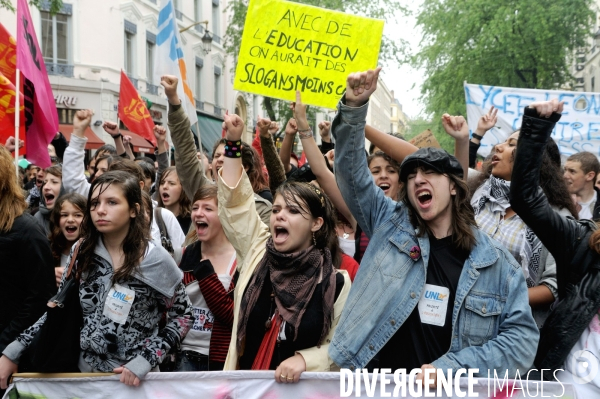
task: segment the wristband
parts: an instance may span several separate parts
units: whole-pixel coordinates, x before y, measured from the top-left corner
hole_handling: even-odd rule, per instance
[[[310,128],[306,128],[308,129],[298,130],[297,132],[299,135],[301,139],[312,138],[313,136],[312,129]]]
[[[234,141],[226,140],[224,148],[224,156],[230,158],[241,158],[242,154],[241,153],[241,144],[242,144],[241,140]]]
[[[472,138],[479,140],[482,140],[483,138],[483,136],[481,136],[475,133],[473,133],[472,136]]]
[[[123,136],[122,135],[119,131],[119,133],[113,136],[112,134],[111,137],[115,140]]]

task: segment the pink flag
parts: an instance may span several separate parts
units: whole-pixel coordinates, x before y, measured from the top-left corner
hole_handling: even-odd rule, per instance
[[[58,130],[58,116],[42,53],[40,49],[26,0],[18,0],[17,11],[17,67],[21,72],[24,78],[23,87],[23,93],[25,100],[25,121],[27,144],[26,151],[28,160],[43,168],[51,165],[47,147],[52,140]]]

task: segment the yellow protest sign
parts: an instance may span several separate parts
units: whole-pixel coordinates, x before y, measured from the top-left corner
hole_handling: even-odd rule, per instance
[[[346,79],[349,73],[376,68],[383,29],[384,21],[362,17],[281,0],[251,0],[249,4],[235,76],[234,89],[257,94],[291,101],[295,100],[295,90],[301,90],[303,103],[334,109],[346,87]]]

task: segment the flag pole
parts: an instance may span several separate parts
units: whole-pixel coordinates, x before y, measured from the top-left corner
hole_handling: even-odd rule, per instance
[[[15,101],[15,158],[15,162],[17,182],[19,178],[19,143],[20,113],[20,70],[16,68],[16,91],[17,93]]]
[[[201,140],[199,126],[198,119],[195,124],[196,126],[197,131],[197,135],[198,141],[199,151],[203,152]]]

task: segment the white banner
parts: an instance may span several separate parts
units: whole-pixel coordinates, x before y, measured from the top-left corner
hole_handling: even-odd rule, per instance
[[[279,384],[275,382],[272,371],[238,371],[232,372],[165,373],[149,373],[139,387],[129,387],[119,382],[117,376],[107,376],[76,378],[16,378],[4,397],[11,398],[61,399],[66,398],[109,398],[113,399],[150,398],[171,399],[191,398],[214,399],[335,399],[342,397],[363,398],[402,397],[410,398],[426,396],[424,390],[417,394],[409,389],[403,391],[394,380],[393,374],[387,374],[386,382],[382,385],[380,379],[371,380],[376,384],[369,383],[373,375],[365,374],[359,385],[355,379],[349,387],[347,379],[341,380],[341,373],[324,373],[304,372],[298,384]],[[524,375],[522,380],[494,379],[480,378],[475,382],[462,377],[459,384],[451,384],[452,395],[430,395],[429,397],[451,398],[458,397],[499,398],[517,398],[544,397],[572,399],[577,398],[571,384],[533,381],[527,382]],[[472,394],[467,394],[471,383]]]
[[[470,84],[464,84],[469,129],[472,133],[476,130],[478,121],[481,116],[487,113],[492,105],[498,110],[498,124],[485,135],[478,153],[483,156],[487,156],[494,145],[505,141],[508,136],[520,127],[524,108],[535,101],[544,101],[555,99],[565,102],[564,111],[552,134],[560,149],[561,154],[568,156],[581,151],[589,151],[600,157],[600,93],[594,93],[548,90],[522,89]]]

